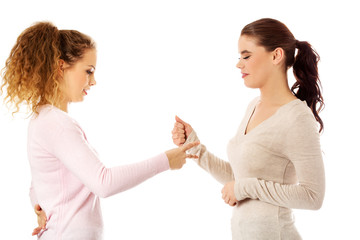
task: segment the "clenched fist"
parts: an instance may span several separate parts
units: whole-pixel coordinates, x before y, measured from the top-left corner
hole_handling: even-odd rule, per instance
[[[191,126],[187,123],[182,120],[177,116],[175,116],[176,123],[175,121],[174,127],[172,131],[172,138],[175,145],[179,146],[183,145],[190,134],[193,130]]]

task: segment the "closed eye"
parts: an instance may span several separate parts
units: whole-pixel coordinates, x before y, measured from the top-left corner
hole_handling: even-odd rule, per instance
[[[94,73],[94,71],[95,70],[91,69],[86,71],[88,75],[89,74],[90,75]]]
[[[246,56],[246,57],[241,58],[244,59],[245,59],[245,60],[250,58],[250,56]],[[241,57],[241,56],[239,56],[238,58],[240,61]]]

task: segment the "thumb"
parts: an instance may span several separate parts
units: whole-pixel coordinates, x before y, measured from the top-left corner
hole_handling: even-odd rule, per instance
[[[34,207],[35,211],[39,211],[42,210],[39,204],[36,204]]]
[[[175,118],[176,122],[178,122],[184,125],[184,126],[188,126],[189,124],[185,122],[176,115]]]
[[[200,142],[198,141],[196,142],[188,143],[188,144],[183,146],[182,148],[185,152],[186,151],[200,144]]]

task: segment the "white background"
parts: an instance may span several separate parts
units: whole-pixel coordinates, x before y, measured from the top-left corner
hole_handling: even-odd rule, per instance
[[[2,68],[18,35],[36,21],[50,20],[60,29],[76,29],[93,37],[98,47],[98,61],[96,74],[97,86],[92,89],[84,102],[73,104],[70,108],[70,113],[83,127],[89,140],[99,153],[104,164],[109,167],[142,160],[174,147],[171,140],[171,132],[176,114],[192,125],[203,143],[215,154],[226,160],[226,145],[237,129],[247,105],[259,91],[245,88],[239,70],[234,67],[237,61],[237,42],[242,26],[263,17],[272,17],[284,22],[299,40],[307,40],[315,47],[321,57],[319,69],[324,91],[326,107],[321,116],[325,124],[325,131],[321,138],[327,179],[327,190],[323,207],[318,211],[296,210],[297,226],[304,239],[360,239],[358,214],[360,214],[359,200],[359,116],[358,112],[359,66],[359,16],[355,1],[297,1],[185,0],[179,1],[161,0],[105,1],[9,1],[1,1],[0,28],[0,63]],[[231,239],[230,224],[231,208],[223,203],[220,193],[222,186],[190,160],[181,171],[167,171],[126,192],[102,200],[106,239]],[[36,239],[30,235],[36,224],[36,218],[29,200],[28,193],[31,177],[26,152],[26,136],[28,119],[20,114],[13,118],[6,108],[1,104],[0,119],[0,156],[1,212],[0,216],[1,239]]]

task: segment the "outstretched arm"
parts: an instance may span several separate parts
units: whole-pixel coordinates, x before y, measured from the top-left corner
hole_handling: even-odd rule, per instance
[[[195,143],[167,151],[149,159],[131,164],[108,168],[101,162],[97,153],[89,144],[83,131],[77,123],[71,120],[59,118],[62,122],[57,122],[44,126],[38,133],[37,140],[41,141],[42,147],[48,150],[51,154],[62,162],[66,168],[70,171],[93,193],[101,197],[107,197],[126,190],[135,186],[155,175],[169,169],[180,169],[185,162],[185,159],[193,156],[185,153],[189,149],[199,143]],[[121,159],[121,153],[116,156]]]

